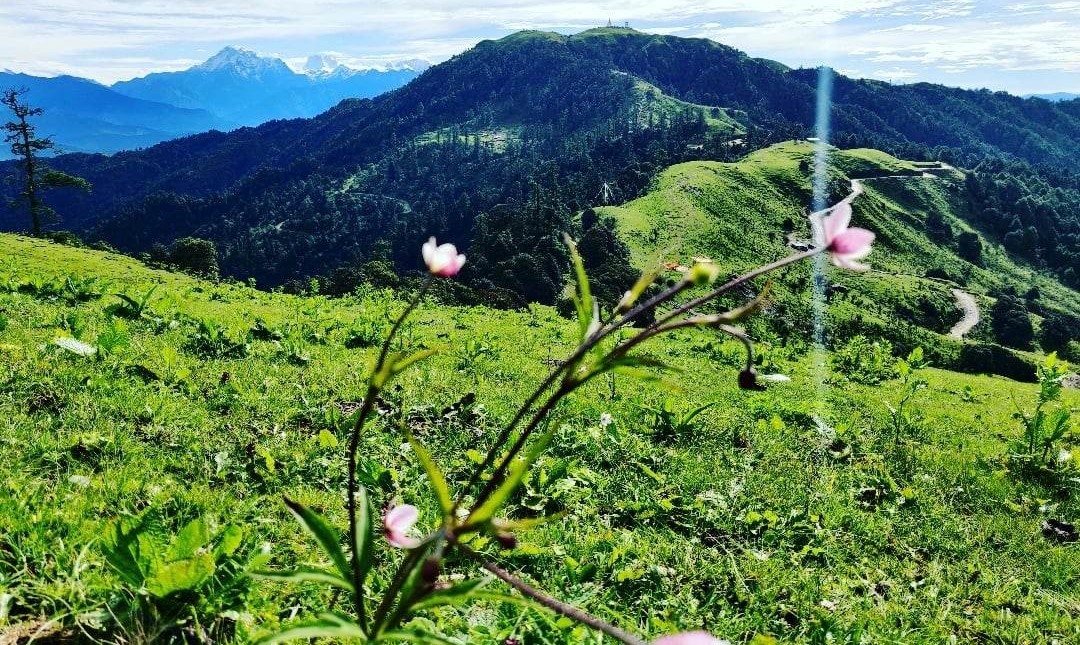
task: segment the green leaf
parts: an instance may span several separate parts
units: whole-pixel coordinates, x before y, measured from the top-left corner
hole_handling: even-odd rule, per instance
[[[575,271],[577,286],[574,302],[578,316],[579,332],[579,340],[584,340],[590,334],[590,330],[594,325],[594,321],[598,322],[598,308],[593,299],[587,274],[585,270],[583,260],[578,250],[577,244],[565,233],[563,239],[570,252]]]
[[[419,351],[407,357],[394,362],[393,365],[393,374],[395,376],[414,364],[438,353],[438,349],[432,348]]]
[[[165,561],[172,562],[193,558],[199,550],[209,543],[211,538],[208,523],[202,518],[197,518],[183,527],[170,546],[165,557]]]
[[[352,583],[336,574],[328,571],[310,568],[299,568],[299,569],[280,571],[260,571],[252,572],[253,576],[261,578],[287,582],[312,582],[325,584],[351,591],[353,587]]]
[[[340,574],[346,579],[351,578],[351,571],[339,541],[337,532],[320,516],[303,505],[284,496],[284,502],[308,532],[317,540]]]
[[[171,562],[156,568],[152,575],[145,580],[145,586],[148,592],[157,598],[163,598],[180,591],[190,591],[194,590],[213,575],[216,567],[212,554],[204,553],[188,559]]]
[[[264,466],[269,473],[273,474],[276,470],[276,461],[269,449],[263,446],[257,446],[255,451],[258,456],[262,457],[264,464]]]
[[[427,474],[428,480],[441,508],[444,517],[449,517],[452,511],[453,503],[447,482],[443,473],[424,446],[409,432],[407,436],[409,442]]]
[[[319,432],[318,438],[320,447],[325,448],[336,448],[339,443],[335,435],[324,428]]]
[[[567,513],[564,511],[547,516],[509,520],[503,519],[495,520],[493,523],[498,530],[513,533],[527,530],[564,518]]]
[[[373,562],[374,538],[371,507],[366,487],[359,485],[356,501],[357,508],[356,519],[356,524],[353,528],[354,535],[357,539],[357,544],[353,545],[355,550],[360,572],[360,583],[362,587],[365,583]],[[347,573],[344,577],[349,578]],[[362,590],[357,590],[358,594]]]
[[[476,526],[483,524],[491,520],[494,515],[509,498],[521,482],[528,471],[546,448],[554,436],[555,427],[540,436],[528,453],[525,457],[516,461],[510,468],[505,480],[489,497],[482,505],[472,511],[466,522],[467,525]]]
[[[353,639],[367,642],[367,636],[359,625],[331,619],[327,617],[321,617],[320,619],[298,625],[259,639],[255,641],[256,645],[271,645],[293,641],[307,641],[318,638],[345,639]]]
[[[396,352],[389,355],[378,372],[373,374],[371,378],[372,385],[377,389],[382,389],[391,379],[399,374],[412,365],[437,353],[438,349],[426,349],[415,353],[410,356],[406,356],[402,353]]]
[[[244,532],[242,528],[236,525],[227,525],[220,535],[220,540],[215,550],[215,557],[219,560],[233,555],[240,546],[243,540]]]
[[[140,535],[145,529],[145,518],[138,525],[130,526],[129,522],[119,521],[112,523],[106,530],[103,541],[103,549],[107,562],[123,581],[135,588],[141,588],[145,580],[146,572],[149,564],[146,560],[149,554],[142,554],[140,546]]]
[[[630,310],[648,287],[654,283],[659,274],[659,269],[654,269],[650,271],[643,272],[635,283],[619,303],[621,312]]]
[[[576,378],[579,382],[583,383],[595,377],[611,371],[615,371],[646,379],[655,377],[655,375],[647,371],[646,368],[658,369],[670,372],[676,372],[681,371],[657,359],[641,356],[628,356],[624,355],[612,357],[594,366],[588,372]]]
[[[441,606],[456,606],[468,601],[489,582],[490,578],[467,580],[446,589],[432,592],[413,605],[412,609],[416,611]]]

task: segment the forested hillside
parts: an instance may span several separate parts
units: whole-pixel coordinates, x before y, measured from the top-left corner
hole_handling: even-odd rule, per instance
[[[815,70],[794,70],[706,40],[647,35],[628,29],[595,29],[570,37],[544,32],[523,32],[479,46],[429,70],[404,88],[370,100],[346,101],[315,119],[274,122],[228,134],[209,133],[114,157],[71,155],[56,160],[56,167],[89,178],[96,188],[92,194],[53,197],[65,227],[133,253],[188,235],[216,242],[224,272],[271,286],[341,271],[355,273],[373,259],[415,268],[412,248],[418,235],[430,232],[457,240],[501,269],[482,273],[469,266],[464,279],[474,287],[506,289],[525,299],[551,300],[569,264],[560,246],[541,241],[521,247],[531,229],[552,237],[560,228],[582,235],[571,215],[589,206],[623,202],[642,194],[662,168],[691,159],[732,160],[746,150],[810,134],[816,82]],[[976,171],[971,185],[983,208],[971,214],[970,222],[1036,266],[1044,266],[1075,286],[1079,253],[1074,160],[1080,156],[1080,118],[1074,105],[924,84],[902,86],[838,77],[835,82],[834,142],[841,147],[870,146],[913,160],[943,160]],[[515,277],[528,270],[550,276],[549,285],[531,292]],[[1027,201],[1013,200],[1008,176],[1025,178]],[[14,230],[24,225],[16,212],[0,215],[1,226]],[[511,221],[522,230],[516,234],[495,223]]]

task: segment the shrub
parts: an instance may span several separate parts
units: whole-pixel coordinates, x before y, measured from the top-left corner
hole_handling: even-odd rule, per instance
[[[1030,349],[1034,338],[1034,330],[1024,301],[1015,295],[1009,294],[1001,294],[990,311],[991,325],[995,339],[999,344],[1020,349]]]
[[[874,385],[893,377],[896,372],[892,344],[887,340],[870,341],[866,336],[859,335],[850,339],[845,346],[835,351],[831,360],[833,369],[854,382],[867,385]]]
[[[209,240],[191,237],[186,237],[175,241],[170,247],[168,255],[168,262],[182,271],[203,277],[212,278],[217,278],[220,274],[216,244]]]
[[[1052,313],[1045,318],[1042,325],[1040,336],[1040,343],[1043,349],[1047,351],[1063,352],[1067,350],[1070,342],[1080,338],[1080,318],[1058,313]]]
[[[964,345],[956,362],[952,367],[957,370],[970,373],[995,374],[1025,382],[1036,382],[1036,370],[1035,365],[1002,346],[989,343],[970,343]]]

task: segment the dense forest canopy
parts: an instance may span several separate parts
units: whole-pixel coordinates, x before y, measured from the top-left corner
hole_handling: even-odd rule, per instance
[[[591,206],[624,201],[642,194],[657,171],[673,163],[693,159],[727,160],[771,142],[810,135],[816,88],[816,70],[793,70],[707,40],[648,35],[627,29],[598,29],[571,36],[525,31],[477,47],[429,70],[406,87],[370,100],[348,100],[314,119],[279,121],[226,134],[212,132],[114,156],[70,155],[56,159],[56,167],[88,178],[95,186],[94,194],[57,196],[54,207],[65,216],[64,227],[135,253],[188,236],[216,242],[222,273],[274,286],[378,259],[415,269],[415,246],[429,234],[450,238],[492,265],[472,265],[464,277],[476,287],[508,289],[527,299],[550,300],[558,289],[523,285],[519,272],[539,272],[555,283],[568,266],[558,244],[543,243],[554,227],[584,234],[575,214]],[[926,84],[898,85],[837,77],[834,86],[834,142],[841,147],[870,146],[910,159],[941,159],[974,171],[969,187],[977,208],[970,220],[1011,250],[1076,285],[1080,254],[1079,177],[1071,166],[1080,155],[1080,101],[1058,103]],[[22,222],[15,213],[0,213],[0,228],[18,229]]]

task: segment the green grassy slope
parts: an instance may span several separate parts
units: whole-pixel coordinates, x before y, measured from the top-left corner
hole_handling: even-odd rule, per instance
[[[909,440],[895,445],[886,410],[900,397],[896,380],[871,387],[839,382],[819,392],[810,361],[780,347],[762,348],[763,370],[784,372],[794,380],[759,394],[735,388],[739,348],[706,333],[686,333],[654,345],[648,352],[682,369],[667,385],[619,379],[593,385],[562,407],[555,445],[512,508],[515,515],[565,511],[563,520],[520,534],[521,547],[497,558],[538,585],[643,635],[702,626],[737,643],[762,633],[793,643],[853,642],[860,631],[875,642],[923,643],[993,641],[1007,634],[1018,642],[1062,643],[1080,639],[1080,563],[1075,548],[1044,540],[1039,527],[1045,517],[1076,521],[1080,507],[1066,488],[1017,479],[1004,470],[1005,441],[1019,436],[1012,400],[1029,409],[1036,389],[1006,380],[927,369],[928,388],[915,398]],[[0,638],[50,617],[76,641],[81,629],[121,637],[109,614],[125,596],[97,546],[106,525],[116,518],[154,511],[171,531],[201,514],[244,525],[248,551],[266,543],[276,567],[319,561],[281,503],[282,493],[316,507],[342,526],[343,424],[337,411],[354,409],[373,349],[346,346],[350,338],[376,337],[402,303],[389,293],[371,292],[340,300],[292,297],[151,270],[128,258],[2,234],[0,241],[0,585]],[[543,306],[526,313],[428,306],[423,307],[402,335],[403,345],[442,349],[384,397],[434,451],[455,486],[461,486],[471,450],[484,448],[524,395],[571,346],[573,326]],[[541,611],[489,604],[429,616],[462,642],[592,643],[596,638]],[[425,526],[436,518],[423,475],[393,422],[369,430],[362,447],[362,467],[379,505],[395,498],[420,505]],[[289,618],[323,610],[332,599],[321,591],[258,580],[246,611],[239,613],[239,642]],[[32,287],[70,276],[98,279],[100,291],[138,294],[157,284],[147,315],[118,328],[105,311],[114,296],[75,303]],[[110,332],[127,338],[108,354],[84,358],[52,346],[54,338],[71,334],[103,347]],[[200,321],[211,321],[248,353],[215,358],[199,341]],[[681,412],[716,401],[689,429],[668,437],[657,408]],[[824,440],[809,416],[817,409],[839,430],[838,441]],[[761,212],[775,218],[776,204],[798,211],[775,190],[760,197]],[[375,584],[384,585],[395,553],[380,552]],[[696,163],[665,174],[664,183],[692,173],[717,173]],[[769,228],[753,225],[745,234],[769,241]],[[761,176],[747,176],[748,188],[769,186]],[[612,426],[599,427],[601,413],[614,415]],[[1069,391],[1066,404],[1080,406],[1080,397]]]
[[[864,180],[864,193],[854,201],[854,224],[875,230],[879,236],[869,261],[874,270],[861,275],[829,268],[829,279],[850,289],[850,294],[833,298],[830,312],[832,330],[861,326],[875,333],[887,333],[899,319],[924,343],[941,343],[942,353],[956,352],[959,344],[940,337],[961,317],[950,290],[956,286],[979,296],[985,310],[992,302],[987,293],[1010,285],[1022,293],[1037,285],[1045,308],[1069,312],[1080,310],[1080,293],[1062,286],[1059,282],[1011,259],[1002,248],[983,239],[983,261],[979,267],[960,258],[948,241],[933,239],[926,226],[927,213],[937,211],[955,235],[972,229],[963,219],[968,205],[964,197],[963,174],[953,170],[935,170],[933,176],[924,176],[927,165],[903,161],[877,150],[833,150],[830,156],[830,204],[849,193],[851,178],[889,177]],[[806,216],[810,197],[811,143],[788,142],[755,152],[737,163],[691,162],[672,166],[659,177],[653,190],[638,200],[602,211],[616,219],[623,238],[630,245],[635,263],[642,266],[657,259],[686,262],[696,255],[714,258],[728,271],[738,272],[789,252],[785,226],[795,241],[810,238]],[[810,270],[805,266],[788,271],[775,295],[776,308],[789,320],[808,322]],[[953,279],[927,277],[934,270]],[[857,316],[857,325],[848,324]]]
[[[686,111],[701,112],[705,121],[707,134],[711,136],[720,136],[733,137],[745,134],[745,126],[738,121],[738,117],[745,117],[745,113],[725,109],[721,107],[701,105],[685,101],[666,95],[657,87],[640,79],[635,79],[634,84],[635,97],[639,108],[639,125],[646,126],[664,119],[672,119],[678,114]]]

